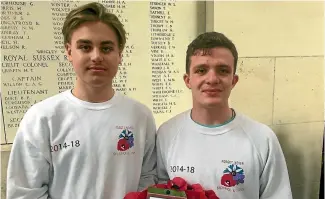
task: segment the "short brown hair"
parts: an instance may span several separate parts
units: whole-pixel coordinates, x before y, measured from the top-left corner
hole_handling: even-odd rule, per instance
[[[191,56],[195,55],[199,50],[203,50],[203,54],[207,54],[208,50],[217,47],[222,47],[226,48],[230,50],[234,58],[234,73],[236,73],[237,64],[238,58],[238,53],[235,46],[230,39],[227,38],[224,34],[216,32],[207,32],[202,34],[201,34],[189,44],[187,49],[186,56],[186,73],[189,73],[190,69],[190,60]]]
[[[62,31],[64,38],[64,44],[71,43],[71,36],[74,30],[78,28],[82,23],[89,22],[100,21],[106,24],[114,30],[117,36],[119,44],[118,44],[121,51],[124,49],[126,41],[126,32],[123,25],[120,21],[117,16],[113,14],[108,12],[106,8],[102,4],[95,2],[89,3],[81,6],[75,9],[70,11],[66,17],[63,26]]]

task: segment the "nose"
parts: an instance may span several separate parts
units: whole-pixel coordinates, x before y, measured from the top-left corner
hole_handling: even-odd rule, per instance
[[[220,79],[216,71],[212,70],[210,70],[207,75],[207,79],[206,80],[208,84],[218,84],[220,81]]]
[[[94,62],[99,62],[103,61],[103,56],[100,50],[101,49],[95,48],[94,48],[91,55],[91,60]]]

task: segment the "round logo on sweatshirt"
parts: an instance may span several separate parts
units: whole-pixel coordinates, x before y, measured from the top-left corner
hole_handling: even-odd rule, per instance
[[[239,184],[243,184],[244,182],[245,177],[244,170],[239,166],[235,164],[231,164],[224,170],[223,174],[224,173],[221,179],[221,184],[224,186],[229,187],[233,187]]]
[[[119,136],[119,139],[117,145],[117,150],[120,151],[125,151],[133,147],[134,145],[134,137],[132,132],[128,129],[124,129]]]

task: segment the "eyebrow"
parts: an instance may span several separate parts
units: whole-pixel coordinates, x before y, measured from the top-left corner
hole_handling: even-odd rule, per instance
[[[232,67],[226,64],[221,64],[217,66],[220,66],[218,67],[225,68],[230,68]]]
[[[207,64],[199,64],[197,65],[196,65],[192,68],[198,69],[196,68],[204,67],[208,67]]]
[[[89,40],[85,39],[80,39],[75,43],[79,44],[81,43],[84,44],[91,44],[93,43]],[[116,44],[112,41],[108,40],[104,41],[103,42],[102,40],[101,45],[107,45],[108,44],[112,45]]]
[[[219,65],[215,65],[213,66],[224,68],[231,68],[229,65],[225,64],[221,64]],[[206,64],[197,64],[199,65],[195,65],[194,68],[205,67],[210,67]]]

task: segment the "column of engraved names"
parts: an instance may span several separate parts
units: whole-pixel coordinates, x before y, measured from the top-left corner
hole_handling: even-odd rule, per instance
[[[126,34],[127,40],[126,45],[122,54],[122,62],[119,66],[118,72],[116,76],[113,81],[113,86],[115,90],[124,94],[127,95],[128,92],[135,91],[136,89],[137,88],[129,87],[127,83],[128,75],[128,68],[132,67],[131,61],[133,52],[135,48],[134,44],[128,38],[130,37],[130,33],[128,31],[128,24],[130,23],[127,15],[128,3],[127,1],[117,0],[101,0],[103,1],[99,1],[106,7],[108,11],[115,14],[119,19],[124,26],[127,32]]]
[[[179,72],[174,70],[174,57],[175,45],[174,47],[173,42],[175,35],[173,28],[173,20],[170,14],[169,8],[176,5],[166,2],[150,2],[150,18],[149,16],[150,23],[151,45],[150,50],[151,54],[152,76],[152,88],[153,110],[154,114],[158,114],[171,113],[172,108],[176,105],[175,101],[172,99],[177,91],[173,89],[173,83],[175,80],[173,74]]]
[[[75,78],[75,74],[73,68],[71,64],[67,59],[65,53],[64,40],[63,36],[62,31],[63,24],[66,16],[71,10],[79,6],[79,2],[69,1],[50,1],[51,13],[53,31],[54,47],[55,48],[51,49],[52,53],[62,58],[58,60],[57,67],[57,75],[58,89],[60,93],[64,91],[72,88],[74,84]]]
[[[35,62],[35,55],[26,54],[28,47],[28,40],[36,39],[33,36],[34,32],[40,24],[37,20],[33,19],[33,15],[27,11],[34,6],[34,2],[14,1],[1,1],[1,66],[2,88],[1,88],[3,104],[3,112],[5,131],[9,132],[14,131],[18,126],[21,118],[28,108],[35,103],[35,99],[39,96],[46,95],[49,90],[38,87],[44,82],[42,77],[35,74],[39,67],[46,66],[41,63]]]
[[[32,31],[40,24],[36,21],[30,20],[31,14],[27,9],[34,6],[34,2],[14,1],[1,1],[1,42],[1,51],[12,50],[26,50],[28,46],[24,45],[24,40],[31,40]]]

